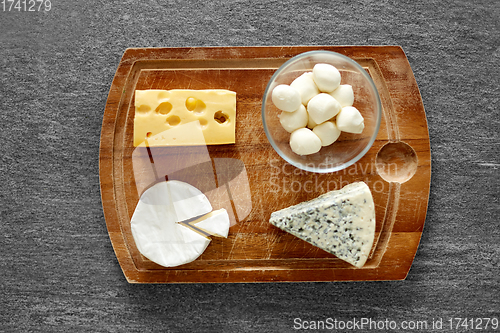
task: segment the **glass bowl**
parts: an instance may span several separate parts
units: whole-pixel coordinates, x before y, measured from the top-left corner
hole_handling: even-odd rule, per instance
[[[268,83],[264,94],[261,113],[264,129],[269,142],[278,154],[286,161],[292,165],[303,170],[318,173],[327,173],[341,170],[355,163],[365,155],[375,140],[381,123],[381,102],[376,86],[367,72],[355,61],[348,57],[332,51],[319,50],[302,53],[286,61],[274,74]],[[289,84],[296,78],[306,72],[311,72],[316,63],[331,64],[337,68],[341,74],[341,84],[350,84],[354,92],[354,101],[353,106],[357,108],[364,118],[364,131],[360,134],[342,132],[339,138],[331,146],[322,147],[319,152],[309,155],[298,155],[291,150],[289,141],[291,135],[282,126],[278,117],[281,112],[273,103],[271,97],[273,89],[280,84]]]

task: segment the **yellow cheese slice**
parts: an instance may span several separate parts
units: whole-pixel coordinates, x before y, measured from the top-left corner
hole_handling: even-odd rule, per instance
[[[167,90],[155,90],[135,90],[134,147],[142,145],[151,146],[207,145],[230,144],[235,143],[236,105],[236,92],[222,89],[198,90],[181,89]],[[185,128],[180,130],[181,125],[185,125],[194,121],[202,131],[203,136],[195,135]],[[175,129],[179,129],[170,133],[168,132]]]

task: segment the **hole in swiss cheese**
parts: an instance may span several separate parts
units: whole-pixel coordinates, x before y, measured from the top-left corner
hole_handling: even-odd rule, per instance
[[[228,115],[221,111],[217,111],[214,115],[214,120],[218,122],[219,124],[223,124],[229,121],[229,119]]]
[[[174,126],[178,125],[181,121],[180,117],[173,115],[169,117],[168,117],[166,121],[167,121],[167,122],[170,126]]]
[[[168,102],[164,102],[160,104],[159,104],[157,108],[154,110],[158,113],[166,115],[167,114],[172,110],[172,104]]]

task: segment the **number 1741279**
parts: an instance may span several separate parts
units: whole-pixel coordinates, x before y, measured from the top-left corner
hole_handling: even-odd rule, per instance
[[[488,330],[486,331],[497,330],[499,327],[499,319],[495,317],[491,318],[459,318],[455,317],[448,320],[450,329],[455,330],[463,329],[470,330]]]
[[[1,0],[2,11],[7,12],[16,12],[14,11],[23,12],[29,12],[50,11],[52,6],[52,5],[50,0]]]

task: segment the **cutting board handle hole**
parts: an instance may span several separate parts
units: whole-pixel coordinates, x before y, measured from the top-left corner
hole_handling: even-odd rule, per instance
[[[391,182],[403,183],[411,179],[416,172],[418,164],[418,160],[416,152],[411,146],[404,142],[399,141],[397,142],[389,142],[382,147],[377,154],[376,159],[376,169],[380,176],[386,181]]]

